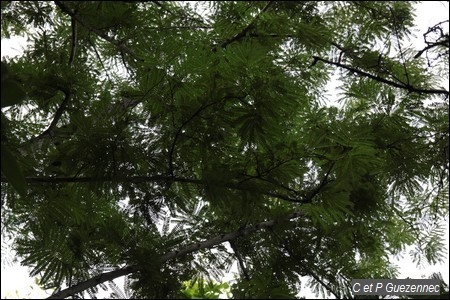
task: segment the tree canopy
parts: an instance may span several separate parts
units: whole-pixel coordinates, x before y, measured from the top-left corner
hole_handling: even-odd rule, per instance
[[[204,285],[217,298],[222,276],[235,264],[241,275],[229,286],[233,298],[293,298],[299,293],[301,276],[309,276],[309,286],[317,293],[351,298],[350,283],[352,278],[394,278],[399,274],[389,258],[414,244],[413,260],[435,263],[445,258],[442,217],[448,217],[449,126],[448,121],[449,93],[441,81],[448,78],[449,39],[447,19],[424,32],[424,48],[416,49],[408,44],[414,22],[413,1],[262,1],[221,1],[204,3],[203,14],[192,3],[152,1],[2,1],[2,38],[26,34],[29,43],[20,57],[2,57],[1,175],[2,235],[14,236],[14,248],[23,265],[31,267],[31,275],[38,277],[43,287],[56,289],[53,298],[93,295],[108,281],[127,274],[130,298],[178,298],[205,294]],[[339,88],[331,98],[325,93],[332,78],[339,78]]]

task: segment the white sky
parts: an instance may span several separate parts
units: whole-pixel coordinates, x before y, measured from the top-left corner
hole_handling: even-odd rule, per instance
[[[1,279],[1,298],[44,298],[50,295],[43,291],[34,283],[34,279],[29,277],[27,269],[16,263],[11,266],[6,266],[2,264]],[[416,24],[418,24],[416,34],[416,39],[410,42],[419,50],[424,47],[422,34],[430,27],[441,21],[449,20],[449,10],[448,3],[441,1],[426,1],[417,5],[417,13]],[[447,219],[446,237],[447,253],[446,261],[442,265],[418,267],[412,262],[408,253],[410,249],[405,250],[403,259],[397,261],[393,260],[399,267],[400,274],[399,278],[420,278],[427,277],[434,272],[441,272],[442,276],[446,283],[449,283],[449,263],[448,252],[449,238],[449,223]],[[1,50],[2,58],[7,55],[12,56],[19,55],[23,52],[21,49],[26,42],[25,38],[18,37],[10,40],[2,40],[1,45]],[[305,280],[302,285],[302,292],[299,294],[308,298],[315,298],[315,294],[312,293],[304,286]],[[226,280],[232,279],[231,274],[224,279]],[[448,82],[445,83],[448,89]],[[122,285],[118,282],[119,287]]]

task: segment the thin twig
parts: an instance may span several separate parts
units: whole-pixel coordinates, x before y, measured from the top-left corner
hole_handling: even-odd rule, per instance
[[[178,139],[181,134],[183,128],[196,117],[203,111],[209,107],[213,105],[217,104],[223,101],[224,99],[219,100],[221,101],[217,101],[207,104],[208,105],[203,105],[193,114],[185,121],[184,121],[178,129],[173,140],[169,153],[169,173],[172,177],[173,175],[173,156],[176,144]]]
[[[449,96],[450,92],[446,90],[428,89],[421,89],[413,87],[413,86],[402,83],[400,84],[390,80],[377,76],[371,74],[357,69],[353,67],[337,62],[330,61],[321,57],[313,56],[315,61],[321,61],[325,63],[339,67],[347,70],[362,76],[367,77],[380,82],[399,88],[407,90],[408,92],[412,92],[426,94],[439,94]]]
[[[243,274],[244,274],[245,279],[248,281],[251,279],[246,268],[243,260],[241,255],[240,254],[234,241],[232,240],[229,241],[231,247],[234,252],[239,264]]]
[[[431,44],[427,46],[418,52],[414,57],[416,59],[420,57],[424,52],[438,46],[443,46],[450,47],[450,40],[448,39],[446,40],[434,43]]]
[[[253,28],[254,28],[256,21],[260,18],[261,14],[265,13],[274,2],[275,1],[269,1],[266,5],[250,23],[240,32],[234,36],[230,38],[221,44],[221,48],[225,48],[230,44],[241,39],[242,38],[246,36],[247,32],[248,32]],[[217,48],[215,45],[212,50],[213,52],[217,52]]]
[[[111,43],[124,52],[131,55],[133,58],[139,61],[144,61],[144,59],[137,57],[134,51],[127,47],[124,43],[120,42],[109,36],[100,30],[89,25],[84,22],[61,1],[55,1],[55,4],[64,12],[73,18],[80,24],[96,34],[103,39]]]
[[[72,34],[72,38],[71,42],[72,42],[70,55],[68,65],[71,66],[73,65],[74,58],[75,58],[77,42],[77,23],[75,18],[73,17],[71,17],[71,24]]]
[[[409,76],[406,65],[406,61],[404,57],[404,53],[403,53],[400,41],[398,27],[396,22],[394,13],[391,7],[389,7],[389,10],[391,14],[393,21],[394,28],[396,37],[397,43],[399,50],[400,56],[402,60],[403,69],[404,69],[405,75],[407,82],[408,87],[410,85],[410,81]]]

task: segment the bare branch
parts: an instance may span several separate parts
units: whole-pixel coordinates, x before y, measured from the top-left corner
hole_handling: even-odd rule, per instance
[[[439,94],[449,96],[450,92],[446,90],[428,89],[420,89],[404,83],[397,83],[393,81],[377,76],[371,74],[357,69],[353,67],[337,62],[330,61],[326,59],[315,56],[313,56],[314,60],[321,61],[325,63],[339,67],[347,70],[362,76],[367,77],[380,82],[399,88],[407,90],[408,92],[412,92],[426,94]]]
[[[429,50],[435,47],[442,46],[450,47],[450,40],[448,39],[446,40],[434,43],[432,43],[421,50],[413,57],[415,58],[419,58],[422,54],[428,50]]]
[[[121,269],[101,274],[91,278],[91,279],[85,281],[65,289],[58,292],[54,294],[46,299],[56,299],[65,298],[90,288],[107,281],[136,272],[138,269],[137,265],[132,267],[128,267]]]
[[[317,281],[323,286],[331,293],[337,298],[335,299],[340,299],[340,297],[339,293],[335,292],[330,285],[325,282],[318,277],[315,273],[310,270],[308,270],[308,273]]]

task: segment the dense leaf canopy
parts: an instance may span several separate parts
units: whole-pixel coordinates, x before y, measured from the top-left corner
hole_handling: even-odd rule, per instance
[[[235,298],[289,298],[298,295],[301,276],[310,276],[309,285],[315,292],[350,298],[351,278],[396,278],[397,271],[388,258],[415,244],[414,260],[438,263],[444,256],[442,217],[448,216],[449,127],[448,122],[449,93],[440,80],[448,78],[448,20],[428,30],[422,50],[411,48],[408,42],[414,20],[413,1],[367,2],[304,1],[275,2],[220,1],[200,4],[207,10],[196,9],[194,3],[147,1],[2,1],[2,38],[26,34],[29,40],[22,56],[2,59],[1,97],[2,235],[15,236],[14,247],[23,265],[29,266],[44,288],[56,288],[55,297],[94,294],[108,281],[126,274],[130,297],[153,298],[173,298],[205,294],[205,284],[216,297],[222,276],[236,264],[241,275],[230,287]],[[339,79],[339,88],[331,98],[325,93],[332,78]]]

